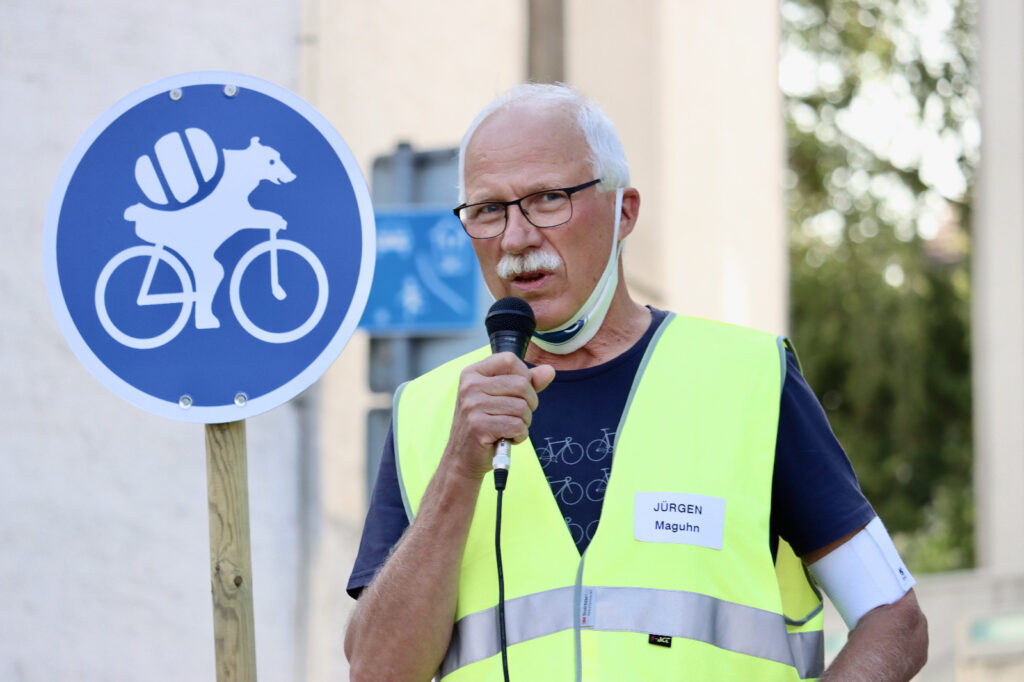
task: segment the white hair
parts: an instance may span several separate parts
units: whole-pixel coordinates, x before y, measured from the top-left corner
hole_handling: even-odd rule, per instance
[[[586,98],[572,87],[564,84],[526,83],[511,88],[490,102],[476,117],[463,137],[459,150],[458,177],[459,203],[465,202],[465,155],[469,143],[479,126],[494,113],[508,109],[515,105],[523,105],[535,107],[558,106],[575,115],[575,121],[591,150],[588,158],[595,178],[601,178],[600,188],[604,192],[629,185],[629,169],[624,150],[614,124],[597,104]]]

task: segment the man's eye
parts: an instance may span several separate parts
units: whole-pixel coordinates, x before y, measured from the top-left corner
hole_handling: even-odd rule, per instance
[[[493,203],[491,204],[484,204],[478,207],[477,214],[481,217],[491,216],[502,213],[503,207],[501,204]]]

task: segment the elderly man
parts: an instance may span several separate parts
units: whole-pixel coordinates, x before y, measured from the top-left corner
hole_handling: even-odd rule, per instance
[[[806,679],[823,675],[820,597],[796,555],[807,565],[853,631],[825,677],[831,679],[907,680],[924,664],[928,633],[907,571],[868,502],[785,340],[749,329],[678,316],[634,302],[621,274],[620,245],[636,226],[640,204],[615,128],[597,106],[564,86],[524,85],[501,96],[480,114],[463,139],[460,160],[463,205],[456,210],[475,249],[487,285],[495,298],[514,296],[530,303],[538,324],[523,363],[511,353],[472,352],[410,383],[397,395],[395,415],[348,591],[359,600],[344,643],[355,680],[494,680],[505,676],[519,680],[739,680]],[[501,438],[514,442],[501,534],[505,597],[503,617],[499,618],[492,455]]]

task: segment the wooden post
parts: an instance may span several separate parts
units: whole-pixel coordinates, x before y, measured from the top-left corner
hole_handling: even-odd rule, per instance
[[[211,574],[216,664],[216,678],[218,682],[256,682],[256,672],[251,561],[246,451],[245,421],[206,425],[207,472],[211,559]]]

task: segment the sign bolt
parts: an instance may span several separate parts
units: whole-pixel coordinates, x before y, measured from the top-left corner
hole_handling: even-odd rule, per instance
[[[244,407],[247,403],[248,397],[244,392],[240,392],[235,395],[234,400],[235,405],[239,407]]]
[[[228,97],[234,97],[237,93],[237,86],[229,84],[224,86],[223,93]]]
[[[193,402],[192,397],[186,394],[181,396],[178,402],[179,406],[183,409],[187,409],[192,406]]]
[[[182,90],[179,88],[174,88],[169,92],[170,100],[177,101],[181,99],[183,94]]]

